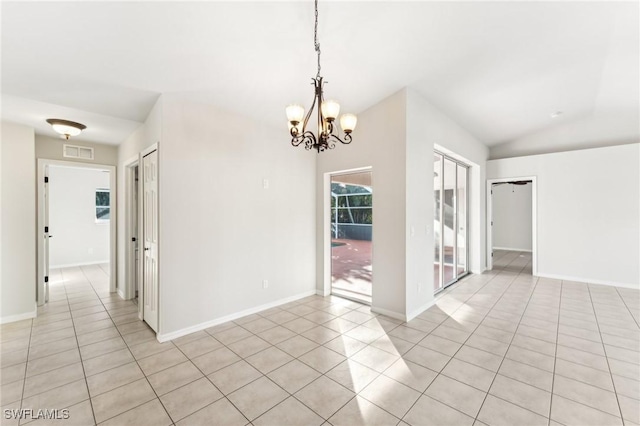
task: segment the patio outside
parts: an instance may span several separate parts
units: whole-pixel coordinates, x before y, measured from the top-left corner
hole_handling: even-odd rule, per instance
[[[341,296],[361,301],[370,304],[372,292],[372,208],[371,172],[364,172],[345,175],[333,176],[331,184],[331,195],[332,271],[332,293]]]

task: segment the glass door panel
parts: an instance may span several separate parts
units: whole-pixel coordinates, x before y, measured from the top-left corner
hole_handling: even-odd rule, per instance
[[[457,247],[456,254],[457,276],[460,276],[468,272],[468,267],[467,232],[467,168],[458,164],[457,167],[457,193],[456,197],[457,213],[457,237],[456,235]]]
[[[445,155],[435,152],[434,158],[434,288],[436,292],[455,282],[462,276],[468,273],[468,233],[467,229],[468,219],[468,167]]]
[[[441,255],[441,223],[442,219],[441,214],[441,189],[442,183],[441,179],[442,173],[442,156],[438,154],[434,154],[434,234],[435,238],[434,255],[434,291],[439,291],[442,287],[442,281],[441,266],[442,262]]]
[[[443,189],[443,226],[442,230],[443,240],[443,248],[442,253],[443,259],[442,266],[443,282],[445,286],[450,283],[456,280],[457,276],[454,266],[455,265],[456,223],[456,204],[455,200],[456,186],[456,163],[446,158],[444,160]]]

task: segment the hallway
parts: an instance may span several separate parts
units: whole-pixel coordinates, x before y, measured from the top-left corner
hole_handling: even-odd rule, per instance
[[[38,318],[2,326],[2,409],[69,409],[70,419],[56,424],[178,425],[315,425],[402,424],[511,425],[640,424],[640,327],[640,293],[636,290],[531,277],[530,253],[502,252],[494,254],[494,271],[469,276],[441,293],[433,307],[407,323],[372,313],[368,307],[333,297],[312,296],[160,344],[145,324],[137,320],[136,305],[108,293],[106,274],[98,267],[62,269],[52,283],[51,304],[40,310]],[[18,422],[2,419],[2,425],[14,425]]]

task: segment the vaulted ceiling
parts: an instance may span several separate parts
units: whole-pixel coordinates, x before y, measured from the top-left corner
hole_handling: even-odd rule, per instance
[[[340,101],[344,111],[360,112],[403,87],[412,87],[489,147],[553,129],[559,123],[600,117],[637,116],[639,105],[639,2],[320,2],[319,34],[322,52],[322,73],[327,81],[326,96]],[[81,121],[89,127],[81,136],[86,140],[118,144],[142,122],[161,93],[171,93],[204,102],[285,128],[284,106],[294,102],[309,105],[312,94],[310,83],[316,69],[313,45],[313,3],[309,1],[289,2],[4,2],[2,6],[2,118],[34,126],[38,133],[54,135],[44,119],[52,117]],[[554,111],[564,111],[560,118],[549,118]]]

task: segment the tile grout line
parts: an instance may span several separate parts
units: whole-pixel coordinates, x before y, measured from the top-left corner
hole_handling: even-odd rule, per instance
[[[549,407],[548,424],[551,425],[553,403],[555,392],[554,393],[556,371],[557,357],[557,352],[559,343],[558,340],[560,332],[560,322],[562,307],[562,302],[564,282],[562,280],[560,283],[560,293],[558,303],[558,310],[559,308],[558,317],[558,322],[556,330],[556,341],[554,355],[554,365],[552,374],[551,393],[551,398]]]
[[[487,399],[490,394],[491,389],[496,378],[500,373],[500,369],[506,358],[508,352],[517,334],[517,331],[522,320],[532,299],[539,282],[539,278],[537,278],[533,287],[529,292],[526,305],[525,305],[512,337],[498,367],[489,387],[486,392],[483,401],[478,410],[474,420],[477,421],[481,421],[478,418]],[[508,291],[517,279],[517,276],[503,293],[501,299]],[[533,411],[525,407],[523,407],[510,401],[506,401],[520,408],[533,412]],[[518,275],[518,276],[522,275],[522,270]],[[497,397],[503,400],[505,399]],[[534,412],[535,414],[539,414]]]
[[[618,410],[620,414],[620,418],[624,424],[624,420],[618,394],[616,390],[615,383],[613,379],[613,373],[611,372],[611,368],[609,362],[609,358],[607,355],[607,350],[606,346],[602,340],[602,335],[600,332],[600,328],[598,320],[598,316],[596,312],[595,307],[593,304],[593,297],[591,293],[591,289],[587,283],[587,290],[588,290],[591,303],[594,314],[596,318],[596,323],[598,327],[598,332],[600,333],[601,343],[604,351],[605,357],[609,371],[609,375],[613,388],[613,392],[615,396],[617,405],[618,405]],[[616,290],[616,294],[620,297],[618,292]]]
[[[64,285],[65,291],[65,295],[67,298],[67,302],[69,306],[70,312],[72,319],[72,323],[74,331],[74,336],[76,340],[77,348],[81,366],[83,371],[84,382],[87,393],[88,398],[92,413],[94,424],[97,424],[97,420],[95,416],[95,412],[93,408],[93,402],[91,399],[91,395],[88,386],[87,378],[81,352],[80,351],[80,347],[75,327],[75,323],[73,320],[73,315],[71,312],[66,285]],[[81,267],[80,269],[82,273],[89,283],[93,290],[93,286],[84,272]],[[64,279],[64,273],[62,269],[60,272]]]
[[[29,356],[31,348],[31,339],[33,332],[33,325],[34,321],[31,318],[31,324],[29,334],[29,339],[27,347],[27,355],[25,363],[25,369],[23,379],[22,390],[20,400],[20,405],[19,403],[20,410],[24,409],[23,405],[24,401],[24,394],[26,389],[27,379],[27,372],[29,364]],[[17,422],[20,424],[22,419]]]
[[[174,345],[180,353],[182,353],[187,359],[202,375],[202,377],[198,378],[168,392],[165,395],[175,391],[176,390],[189,385],[193,383],[198,380],[205,379],[223,396],[212,403],[206,405],[195,411],[178,420],[181,421],[198,412],[223,399],[225,399],[246,419],[248,423],[252,423],[246,416],[239,408],[235,406],[232,401],[228,399],[227,395],[218,388],[211,380],[193,361],[190,357],[185,354],[179,346],[174,343]],[[205,332],[209,337],[213,338],[217,341],[222,344],[224,348],[230,349],[225,345],[214,337],[210,335],[205,330]],[[205,355],[214,351],[222,348],[218,348],[200,355],[199,356]],[[258,378],[245,385],[246,386],[254,381],[260,379]],[[228,366],[232,365],[241,361],[236,361]],[[193,341],[200,340],[206,338],[206,336],[199,339]],[[222,370],[224,368],[229,367],[227,366],[215,371]],[[169,416],[173,422],[173,417]],[[216,373],[215,372],[209,373],[211,374]],[[242,358],[241,356],[241,360],[245,360]],[[142,372],[144,373],[146,377],[146,373]],[[254,335],[256,334],[251,333]],[[262,376],[266,377],[265,375]],[[166,370],[161,371],[167,371]],[[180,364],[175,364],[178,365]],[[173,367],[168,367],[171,368]]]
[[[618,287],[614,287],[618,295],[627,309],[627,310],[638,327],[639,329],[640,327],[640,323],[638,323],[638,319],[633,315],[633,313],[627,304],[624,297],[621,295],[619,290]],[[590,290],[589,288],[589,292],[590,294]],[[597,318],[596,316],[596,320],[597,322]],[[599,329],[599,325],[598,323],[598,327]]]
[[[222,344],[224,348],[225,348],[233,353],[240,358],[239,360],[233,363],[219,369],[211,373],[210,374],[210,375],[215,373],[216,372],[238,363],[242,361],[247,362],[246,359],[247,358],[251,356],[255,355],[273,347],[274,347],[280,350],[277,346],[268,342],[269,346],[268,348],[265,348],[257,352],[246,357],[244,357],[241,355],[237,353],[232,349],[228,347],[228,345],[215,338],[215,336],[210,334],[210,333],[205,330],[203,330],[207,335]],[[223,393],[211,380],[195,363],[193,363],[192,359],[183,352],[181,348],[177,345],[175,345],[180,352],[198,369],[203,376],[205,378],[218,390],[229,403],[233,405],[241,414],[242,415],[250,422],[246,416],[232,401],[228,399],[228,396]],[[230,394],[236,392],[241,389],[247,386],[264,377],[265,378],[288,394],[289,395],[286,399],[290,397],[294,397],[295,399],[299,401],[300,400],[293,395],[294,394],[289,393],[286,389],[282,388],[279,384],[275,383],[272,379],[268,377],[268,375],[263,373],[260,371],[256,369],[261,375],[261,377],[257,378],[236,389],[232,392],[228,393]],[[249,338],[253,336],[260,338],[257,334],[248,329],[242,326],[246,323],[244,323],[238,323],[234,320],[235,321],[229,321],[232,322],[235,326],[239,327],[248,332],[251,333],[252,336],[251,336],[229,343],[230,344],[236,343]],[[304,337],[299,333],[293,330],[284,327],[285,328],[290,331],[296,334],[296,335],[284,340],[283,342],[294,338],[298,336]],[[296,360],[300,357],[293,357],[293,359],[286,363],[281,366],[278,367],[268,373],[269,374],[274,371]],[[270,411],[281,403],[282,401],[270,408],[268,410],[263,413],[260,414],[256,419],[260,417]],[[273,323],[276,324],[268,329],[262,330],[259,332],[269,331],[267,330],[272,329],[278,327],[278,326],[282,327],[284,326],[281,324]],[[285,311],[297,316],[298,317],[290,321],[294,321],[303,317],[289,311],[285,309]],[[203,409],[216,402],[218,401],[214,401],[214,402],[200,409],[195,411],[194,413],[190,413],[189,416]],[[197,356],[202,356],[222,348],[218,348],[211,351],[205,353]],[[296,392],[296,393],[303,389],[305,387],[314,382],[317,378],[297,391]],[[309,409],[313,412],[315,413],[315,411],[309,407],[301,401],[300,401],[305,407]],[[255,313],[264,319],[268,319],[268,317],[263,317],[265,316],[260,315],[260,313]],[[299,356],[301,356],[316,349],[317,349],[317,347],[315,348],[310,350]],[[301,304],[307,305],[303,303],[299,303],[293,306],[299,306]],[[316,327],[321,325],[322,324],[315,323],[314,321],[314,323]],[[204,337],[194,340],[195,341],[200,340],[206,337],[205,335]],[[322,311],[319,309],[313,308],[315,312],[316,311]],[[325,419],[317,413],[315,414],[318,414],[321,418]],[[352,308],[349,312],[353,311],[353,309]],[[318,371],[321,375],[325,375],[323,374]],[[194,382],[195,381],[189,382],[189,384]],[[318,345],[318,347],[319,347],[324,345]],[[254,321],[249,321],[248,324],[249,323]],[[225,330],[220,331],[223,332],[227,330]],[[307,330],[302,331],[305,332],[309,330]],[[292,355],[290,354],[286,353],[290,356]],[[309,314],[310,314],[314,312],[310,312]],[[316,343],[317,344],[318,343],[314,341],[314,343]],[[327,348],[325,349],[329,349],[331,348]],[[313,369],[313,367],[309,367],[311,368]],[[197,380],[201,380],[199,379],[195,379]],[[259,317],[258,319],[255,320],[259,320]],[[254,368],[256,367],[251,366]],[[316,372],[317,370],[314,369]],[[337,383],[340,385],[342,384]],[[251,365],[250,362],[249,365]],[[307,365],[306,362],[305,365]]]
[[[133,355],[130,350],[130,348],[119,329],[113,321],[111,314],[104,304],[101,297],[99,295],[90,279],[86,275],[81,267],[83,274],[91,286],[96,295],[100,301],[103,308],[109,317],[112,323],[119,335],[122,340],[125,344],[127,350],[142,373],[147,383],[162,406],[166,413],[173,422],[166,409],[166,408],[160,399],[152,385],[150,383],[146,375],[140,366],[137,359]],[[152,401],[150,400],[115,415],[111,417],[104,419],[103,422],[121,415],[137,408]],[[94,421],[98,424],[95,415],[95,411],[93,411],[93,403],[91,395],[88,390],[89,394],[90,400],[92,404],[92,409],[94,416]],[[138,381],[135,380],[119,387],[125,386]],[[106,392],[100,395],[105,394],[119,388],[118,387]],[[120,367],[123,365],[116,367],[113,367],[116,368]],[[107,353],[116,352],[114,351],[110,352]],[[86,374],[85,376],[85,382],[86,380]],[[88,388],[88,381],[87,386]],[[83,366],[84,369],[84,363]]]
[[[402,421],[413,408],[421,398],[423,396],[433,399],[435,399],[426,394],[427,391],[433,382],[439,377],[450,362],[454,359],[456,354],[464,347],[466,343],[471,337],[477,329],[482,323],[486,317],[488,313],[483,316],[483,320],[477,324],[475,328],[471,332],[464,342],[455,342],[460,344],[460,348],[458,348],[454,354],[450,356],[450,357],[446,364],[440,370],[431,382],[406,412],[401,419]],[[484,288],[489,285],[496,278],[505,270],[501,270],[500,272],[495,275],[486,282],[480,287],[472,294],[466,298],[464,302],[450,314],[447,314],[448,318],[442,321],[443,323],[447,320],[461,308],[465,303],[467,301],[480,292]],[[499,297],[494,301],[489,310],[489,313],[493,309],[506,292],[511,286],[517,277],[517,276],[512,279],[505,289],[501,292]],[[438,400],[436,400],[444,405],[457,411],[469,417],[469,415],[450,405]],[[458,380],[451,378],[451,379],[468,386],[471,386]],[[478,411],[478,414],[482,406],[482,404]],[[448,376],[445,375],[443,376],[449,378]],[[431,336],[431,333],[427,334]],[[497,371],[495,373],[497,376]],[[488,394],[488,391],[485,393]],[[464,330],[465,332],[468,330]]]

